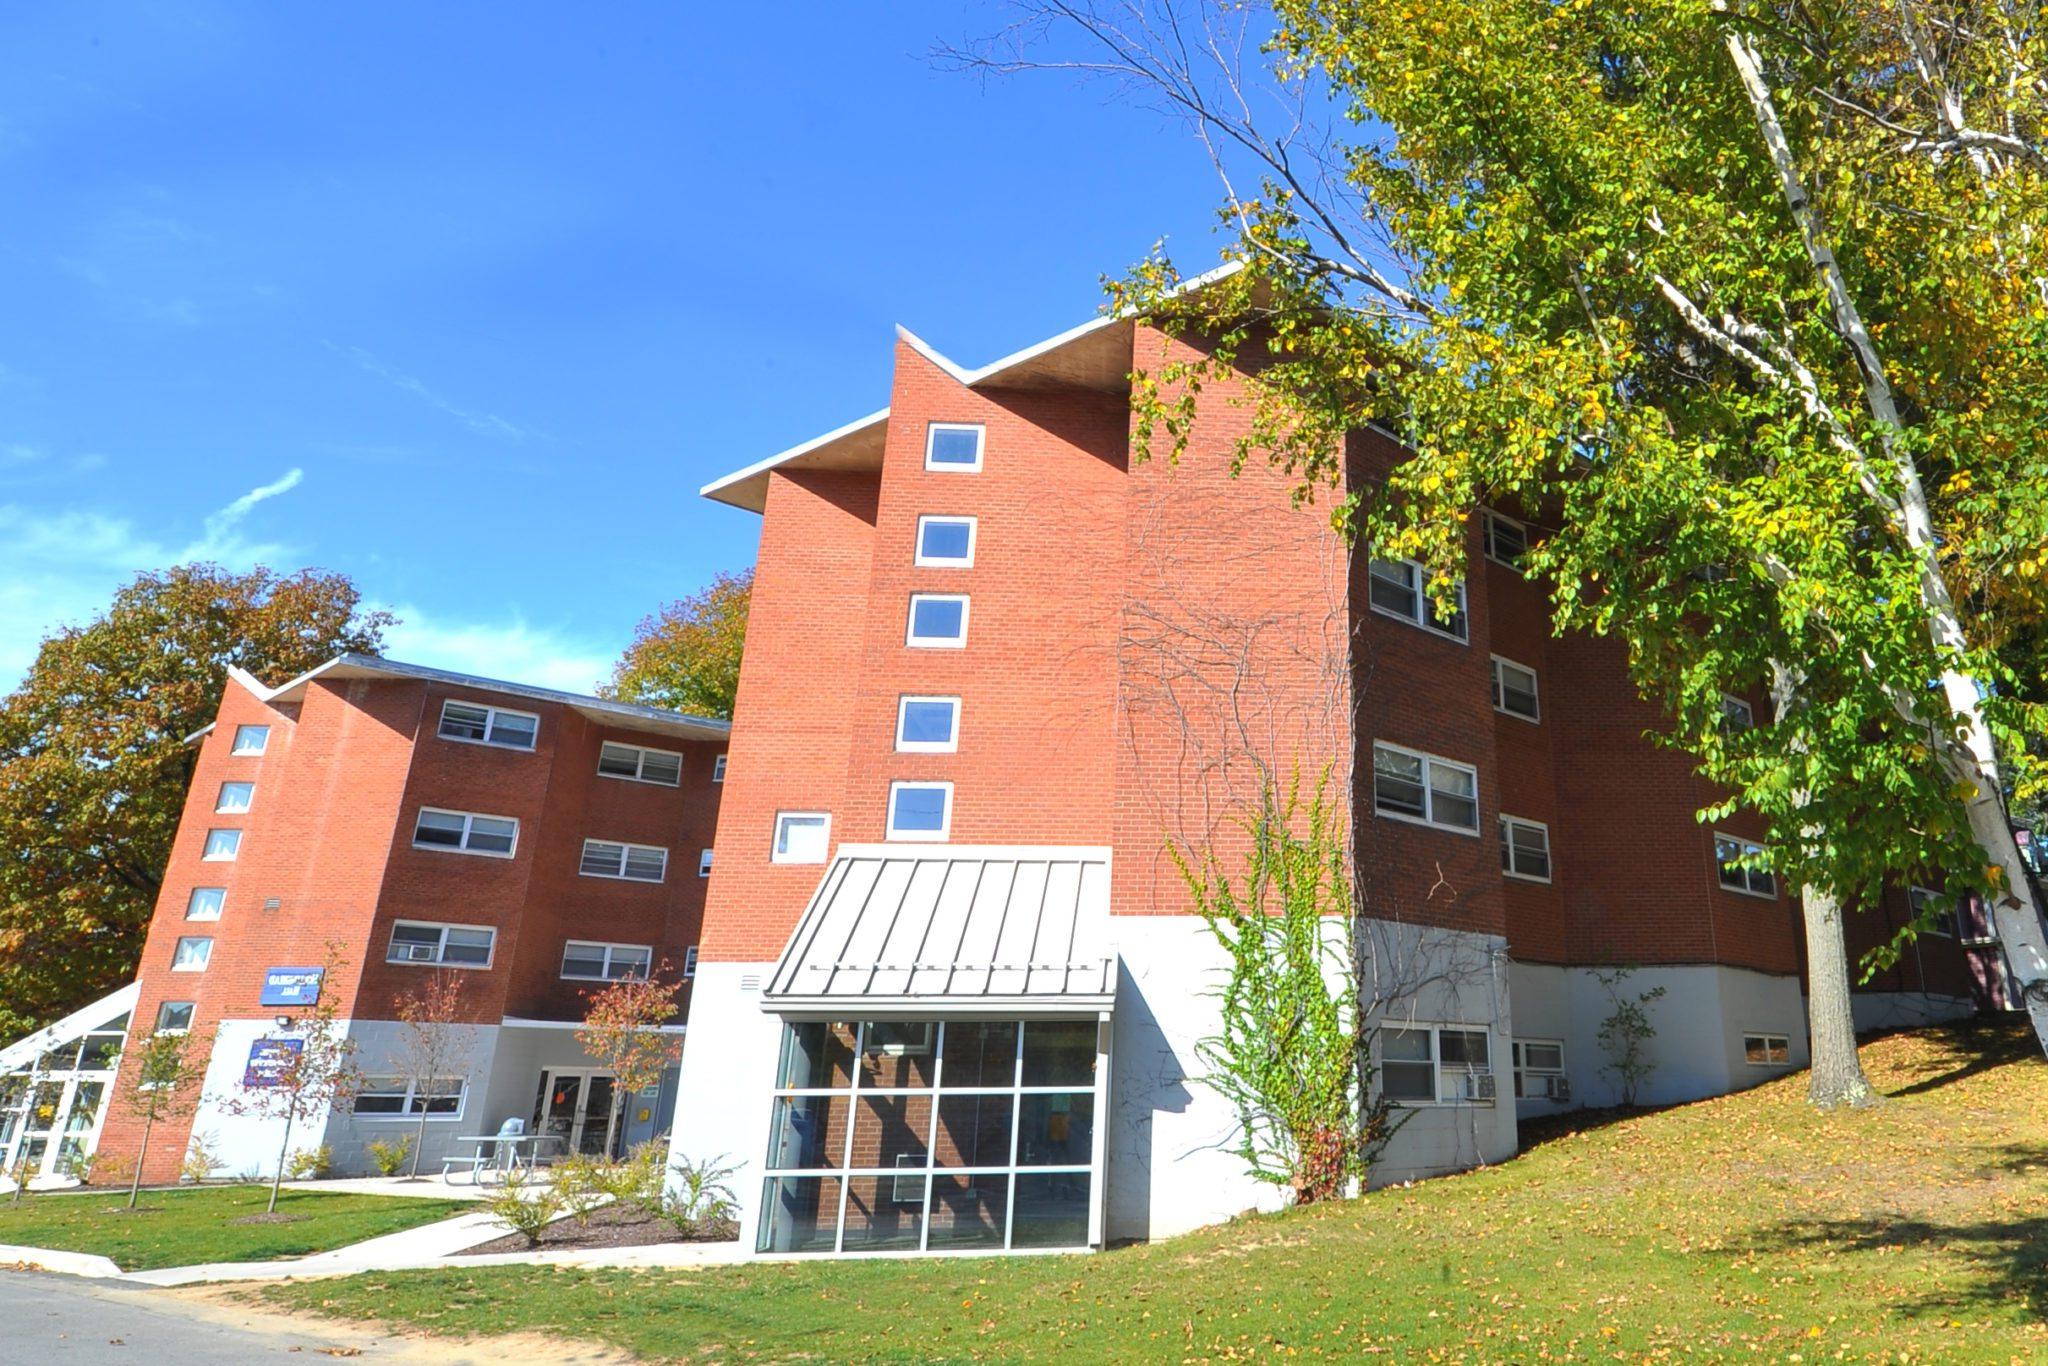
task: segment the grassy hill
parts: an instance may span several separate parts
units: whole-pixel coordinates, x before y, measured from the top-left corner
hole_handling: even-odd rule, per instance
[[[1507,1165],[1306,1210],[1249,1218],[1174,1240],[1087,1257],[764,1264],[686,1272],[582,1272],[521,1268],[386,1274],[252,1290],[275,1305],[461,1336],[529,1329],[608,1342],[652,1358],[891,1360],[1383,1358],[1399,1361],[1719,1360],[2048,1361],[2048,1068],[2017,1026],[1897,1034],[1866,1047],[1866,1063],[1888,1102],[1873,1112],[1819,1116],[1805,1106],[1803,1074],[1726,1098],[1651,1113],[1589,1115],[1529,1134],[1526,1153]]]

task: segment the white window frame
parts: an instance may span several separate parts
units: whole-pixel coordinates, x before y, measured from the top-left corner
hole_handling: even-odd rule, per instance
[[[697,974],[699,954],[699,947],[695,945],[686,946],[682,976],[686,979],[693,979]]]
[[[462,970],[487,971],[494,966],[497,932],[495,926],[445,922],[431,922],[409,919],[393,920],[386,938],[386,962],[395,965],[413,967],[435,967]],[[434,959],[391,958],[391,949],[399,928],[427,929],[439,932]],[[448,961],[445,956],[449,931],[470,931],[486,934],[490,937],[486,961],[480,964]]]
[[[650,945],[591,941],[567,940],[564,944],[559,975],[562,980],[615,982],[651,979],[654,967],[654,948]],[[568,961],[571,949],[579,947],[588,950],[601,950],[603,965],[599,975],[572,973],[568,970]],[[614,952],[623,950],[646,955],[644,971],[638,975],[616,976],[611,974]]]
[[[463,1117],[469,1092],[467,1077],[455,1076],[429,1079],[428,1085],[455,1083],[456,1106],[453,1113],[415,1113],[412,1107],[420,1098],[417,1079],[388,1076],[367,1077],[350,1105],[350,1119],[366,1123],[402,1123],[416,1125],[423,1119],[429,1123],[459,1122]],[[362,1095],[373,1091],[381,1093],[402,1092],[401,1108],[395,1113],[358,1114],[353,1107]],[[442,1098],[438,1094],[428,1099]]]
[[[229,828],[211,828],[207,832],[202,848],[201,862],[232,862],[237,860],[243,832],[239,829]],[[215,853],[214,846],[216,836],[226,837],[227,852]]]
[[[485,746],[490,748],[520,752],[532,752],[536,749],[541,718],[538,714],[515,710],[465,698],[445,698],[438,718],[436,732],[437,738],[455,743]],[[486,715],[484,723],[485,736],[480,739],[446,733],[448,707],[458,705],[484,711]],[[525,744],[512,744],[490,739],[500,716],[522,718],[533,722],[532,738]]]
[[[432,852],[509,860],[516,857],[520,834],[519,818],[490,813],[470,812],[422,805],[416,812],[412,843],[414,848]],[[504,851],[470,848],[475,819],[505,821],[512,825],[512,847]],[[463,822],[461,842],[456,845],[422,842],[419,837],[421,819],[428,814],[461,818]]]
[[[916,524],[913,567],[954,568],[965,569],[974,567],[978,534],[978,518],[971,515],[925,514],[918,517]],[[964,557],[954,558],[927,555],[924,548],[924,536],[927,527],[935,524],[964,525],[967,529],[967,548]]]
[[[191,1032],[192,1021],[196,1020],[196,1001],[167,999],[160,1002],[153,1033],[182,1035]],[[168,1026],[163,1023],[165,1011],[172,1006],[183,1006],[187,1012],[187,1024],[180,1026]]]
[[[648,885],[665,883],[670,850],[664,846],[652,846],[624,841],[593,838],[585,838],[579,856],[578,875],[585,877],[633,882]],[[634,851],[659,853],[661,865],[660,875],[654,878],[634,877],[626,873]],[[592,872],[584,866],[589,860],[593,845],[612,847],[619,849],[618,871],[614,873]]]
[[[1529,1077],[1569,1077],[1568,1051],[1563,1039],[1515,1037],[1511,1042],[1512,1087],[1514,1099],[1552,1100],[1556,1098],[1529,1094],[1525,1079]],[[1554,1068],[1529,1066],[1526,1056],[1527,1046],[1554,1047],[1558,1052],[1558,1065]]]
[[[715,756],[713,766],[711,781],[715,784],[722,784],[726,777],[728,755],[722,752]]]
[[[178,937],[175,944],[170,968],[171,972],[202,973],[209,967],[215,939],[211,936],[192,935]],[[204,945],[203,949],[197,949],[198,959],[196,964],[179,961],[185,956],[187,945]]]
[[[1755,723],[1754,709],[1749,702],[1725,691],[1722,695],[1720,724],[1724,734],[1732,734],[1754,729]],[[1739,724],[1731,725],[1739,715]]]
[[[1482,545],[1485,558],[1518,574],[1523,573],[1523,566],[1515,561],[1497,553],[1495,547],[1495,527],[1504,525],[1515,529],[1521,536],[1524,556],[1528,553],[1529,541],[1527,524],[1489,509],[1482,509]]]
[[[1500,1102],[1497,1080],[1495,1097],[1491,1099],[1459,1096],[1446,1099],[1444,1095],[1446,1070],[1441,1047],[1441,1035],[1445,1032],[1470,1033],[1485,1036],[1488,1060],[1483,1072],[1461,1064],[1451,1065],[1454,1075],[1483,1075],[1499,1077],[1495,1062],[1495,1042],[1490,1026],[1475,1022],[1400,1020],[1389,1019],[1379,1022],[1374,1043],[1375,1065],[1384,1078],[1385,1060],[1380,1040],[1390,1033],[1407,1032],[1425,1032],[1429,1035],[1434,1098],[1430,1100],[1387,1097],[1393,1104],[1405,1108],[1493,1107]],[[1396,1060],[1418,1066],[1420,1060]]]
[[[1789,1068],[1793,1066],[1790,1033],[1785,1031],[1762,1029],[1743,1029],[1740,1034],[1745,1065],[1763,1068]],[[1750,1059],[1748,1046],[1751,1039],[1764,1041],[1767,1056],[1771,1041],[1782,1043],[1785,1057],[1781,1060],[1769,1060],[1768,1055],[1764,1061]]]
[[[1936,937],[1956,938],[1959,927],[1958,907],[1951,905],[1947,910],[1936,914],[1927,933]],[[1907,890],[1909,909],[1917,921],[1922,912],[1923,904],[1928,901],[1939,901],[1944,893],[1919,885],[1910,885]]]
[[[619,781],[627,781],[670,787],[680,787],[685,756],[680,752],[616,741],[607,740],[600,743],[598,776]],[[634,755],[635,772],[631,775],[608,772],[602,767],[606,750],[628,751]],[[649,755],[659,755],[676,761],[676,776],[674,780],[645,777],[646,760]]]
[[[1762,900],[1778,901],[1779,893],[1775,870],[1738,869],[1743,879],[1742,886],[1731,885],[1725,875],[1720,845],[1723,840],[1739,846],[1741,858],[1763,854],[1767,849],[1760,842],[1716,829],[1712,832],[1715,869],[1717,885],[1721,890]],[[1750,879],[1760,876],[1770,879],[1769,892],[1755,890],[1750,884]]]
[[[1499,713],[1533,724],[1540,724],[1542,712],[1538,671],[1529,666],[1501,655],[1493,654],[1490,659],[1494,710]],[[1526,714],[1506,706],[1507,690],[1505,684],[1504,667],[1527,673],[1529,681],[1528,691],[1535,709],[1533,714]]]
[[[266,753],[268,740],[271,727],[265,723],[247,723],[238,725],[231,740],[230,755],[234,757],[259,757]],[[254,746],[244,746],[243,739],[251,732],[260,732],[260,738]]]
[[[221,918],[227,889],[217,886],[194,886],[190,890],[184,915],[185,921],[205,923],[216,922]],[[195,913],[201,893],[218,893],[218,900],[214,901],[210,914],[199,914]]]
[[[957,753],[962,713],[962,699],[957,696],[923,695],[901,695],[899,701],[895,740],[895,751],[903,753]],[[912,704],[948,704],[951,710],[950,737],[944,741],[913,741],[905,738],[908,710]]]
[[[906,618],[905,643],[908,648],[933,649],[963,649],[967,642],[971,610],[970,595],[963,593],[930,593],[918,592],[910,594]],[[960,631],[958,637],[921,637],[916,634],[917,605],[923,601],[944,602],[958,602],[961,608]]]
[[[1376,558],[1367,565],[1367,599],[1370,610],[1380,615],[1410,624],[1440,637],[1463,645],[1469,643],[1470,631],[1469,604],[1465,580],[1461,577],[1456,586],[1457,619],[1463,627],[1462,632],[1447,630],[1436,622],[1428,589],[1432,576],[1423,565],[1413,560]],[[1372,594],[1373,568],[1378,565],[1395,565],[1410,570],[1415,606],[1412,612],[1398,612],[1379,603]]]
[[[1374,813],[1378,817],[1474,837],[1478,837],[1483,819],[1480,803],[1478,772],[1476,766],[1390,742],[1375,740],[1374,747],[1423,761],[1421,780],[1424,796],[1425,815],[1420,816],[1380,808],[1377,790],[1377,764],[1374,765]],[[1431,770],[1435,765],[1468,773],[1473,781],[1474,826],[1470,827],[1438,821],[1433,817],[1436,793],[1431,779]]]
[[[1552,882],[1555,871],[1555,856],[1551,846],[1549,828],[1546,823],[1502,813],[1497,817],[1504,863],[1502,876],[1533,883],[1548,884]],[[1513,826],[1538,831],[1542,835],[1544,859],[1549,872],[1542,876],[1518,871],[1513,866],[1513,847],[1510,836]]]
[[[709,878],[713,869],[714,850],[708,847],[701,850],[698,871],[699,878]]]
[[[828,860],[831,846],[831,812],[815,810],[789,810],[776,812],[771,829],[771,862],[779,864],[822,864]],[[782,852],[779,847],[784,844],[783,833],[784,822],[796,819],[822,821],[818,857],[797,857],[792,853]]]
[[[968,474],[981,472],[984,465],[986,446],[986,429],[984,423],[934,422],[927,423],[927,436],[925,447],[924,467],[927,471]],[[934,452],[937,435],[942,432],[972,431],[976,438],[975,456],[971,463],[934,462]]]
[[[256,785],[253,781],[230,780],[221,782],[216,798],[214,814],[248,814],[252,809]],[[236,806],[227,805],[231,788],[240,791],[244,798],[243,804]]]
[[[887,799],[885,838],[892,842],[946,842],[950,837],[955,785],[950,781],[899,780],[890,782]],[[898,793],[906,789],[935,789],[942,792],[944,799],[941,825],[939,831],[901,830],[896,823],[896,805]]]

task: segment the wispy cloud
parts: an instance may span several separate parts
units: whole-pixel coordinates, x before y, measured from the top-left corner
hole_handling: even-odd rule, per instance
[[[457,420],[473,431],[517,442],[525,441],[532,432],[496,414],[459,405],[432,389],[419,379],[394,368],[363,348],[326,342],[329,349],[351,360],[365,372],[382,379]]]
[[[387,633],[386,653],[395,659],[489,677],[587,694],[612,672],[613,655],[601,644],[555,628],[534,626],[517,616],[495,623],[445,621],[406,604],[390,608],[402,621]]]
[[[303,469],[295,467],[277,480],[249,491],[206,518],[203,524],[206,538],[210,542],[223,542],[253,508],[265,500],[276,497],[298,486],[303,481]]]

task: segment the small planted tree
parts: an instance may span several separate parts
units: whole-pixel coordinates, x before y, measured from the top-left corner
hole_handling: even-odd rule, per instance
[[[159,1122],[187,1115],[196,1107],[211,1048],[198,1048],[188,1033],[159,1030],[133,1049],[133,1072],[128,1088],[117,1095],[126,1112],[143,1125],[130,1183],[127,1208],[135,1209],[153,1130]]]
[[[418,1179],[418,1167],[425,1144],[429,1102],[434,1087],[467,1067],[476,1034],[473,1026],[464,1022],[463,980],[460,974],[438,970],[421,988],[401,999],[396,1009],[402,1028],[391,1062],[409,1080],[417,1111],[417,1126],[411,1146],[408,1179]]]
[[[267,1212],[274,1213],[289,1161],[294,1129],[301,1123],[351,1101],[361,1089],[364,1078],[356,1062],[356,1044],[348,1036],[331,995],[323,991],[321,1000],[288,1025],[280,1036],[257,1041],[240,1087],[223,1105],[231,1113],[284,1120]],[[345,965],[337,946],[330,944],[323,981],[335,981]]]
[[[620,980],[590,994],[585,1020],[575,1037],[592,1058],[614,1074],[619,1094],[629,1094],[658,1086],[665,1070],[680,1061],[682,1040],[662,1029],[680,1013],[676,998],[682,985],[680,980],[664,981],[670,966],[664,961],[651,977]]]
[[[1656,1070],[1648,1046],[1657,1033],[1647,1008],[1666,993],[1662,985],[1630,995],[1625,990],[1634,969],[1623,967],[1595,972],[1595,977],[1610,998],[1613,1009],[1600,1026],[1596,1037],[1610,1059],[1602,1071],[1614,1078],[1621,1091],[1621,1105],[1633,1108],[1637,1103],[1640,1088]]]
[[[1198,912],[1231,961],[1221,1000],[1219,1032],[1197,1042],[1196,1053],[1207,1069],[1206,1082],[1232,1104],[1238,1115],[1237,1152],[1255,1179],[1290,1188],[1299,1204],[1339,1197],[1352,1177],[1362,1177],[1396,1127],[1390,1104],[1370,1095],[1369,1054],[1348,950],[1352,897],[1339,820],[1328,801],[1324,783],[1304,808],[1293,789],[1283,798],[1269,787],[1256,814],[1243,825],[1251,840],[1242,877],[1232,880],[1213,855],[1173,850]]]

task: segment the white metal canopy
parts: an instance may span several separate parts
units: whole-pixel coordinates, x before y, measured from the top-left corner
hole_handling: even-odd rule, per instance
[[[1117,960],[1108,942],[1110,851],[1102,847],[885,845],[843,845],[836,853],[763,992],[763,1008],[778,1013],[852,1010],[863,1016],[911,1011],[1106,1012],[1114,1005]]]

